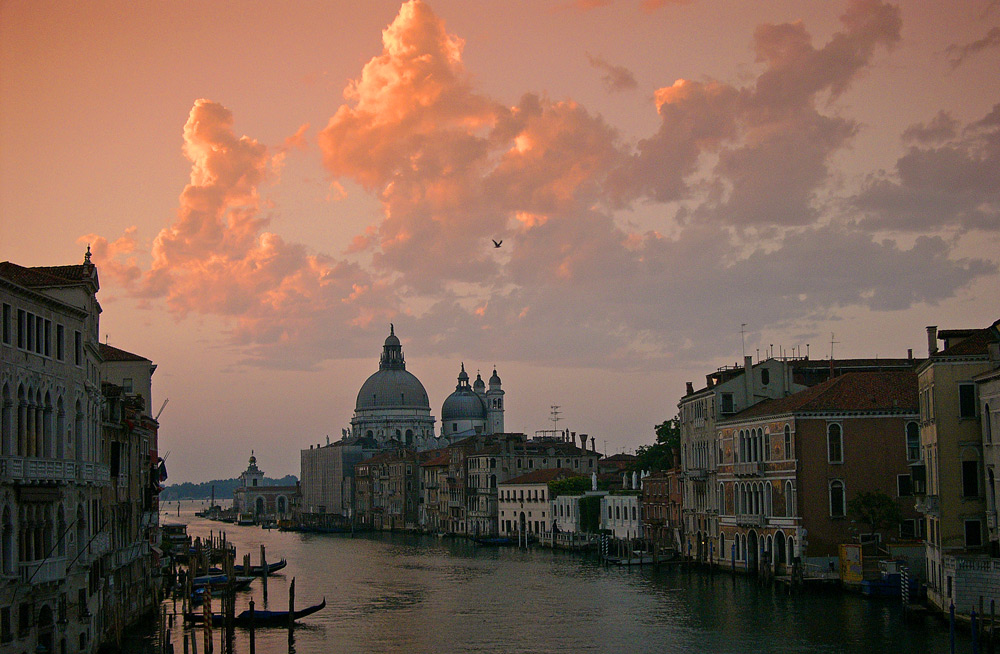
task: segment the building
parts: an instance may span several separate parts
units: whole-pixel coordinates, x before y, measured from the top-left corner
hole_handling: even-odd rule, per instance
[[[754,365],[751,356],[744,356],[743,365],[724,366],[706,376],[707,385],[698,391],[690,381],[678,405],[681,434],[681,464],[683,476],[682,510],[685,545],[684,550],[699,560],[707,561],[711,555],[709,543],[716,542],[721,534],[718,515],[719,500],[717,478],[719,445],[716,423],[764,400],[785,397],[838,375],[850,372],[894,370],[912,370],[918,362],[909,357],[905,359],[872,359],[812,360],[807,357],[770,357]]]
[[[132,622],[149,604],[155,583],[151,568],[155,560],[158,510],[152,470],[157,460],[157,427],[148,410],[152,364],[131,354],[132,362],[116,360],[117,349],[100,346],[99,278],[88,252],[81,265],[25,267],[9,262],[0,263],[0,519],[0,651],[59,651],[92,652],[122,624]],[[135,364],[132,389],[123,388],[124,372]],[[104,387],[103,377],[116,381]]]
[[[495,368],[489,382],[489,391],[478,372],[475,383],[471,387],[463,362],[458,378],[456,390],[446,398],[441,410],[441,438],[447,443],[477,434],[498,434],[503,432],[504,414],[502,384]]]
[[[255,522],[266,522],[290,519],[294,510],[298,504],[300,493],[298,484],[290,486],[272,485],[264,485],[264,472],[258,468],[256,458],[252,450],[247,469],[239,475],[239,484],[233,491],[233,506],[238,516],[252,516]]]
[[[420,465],[421,473],[421,501],[419,505],[419,525],[422,530],[429,533],[442,534],[448,532],[450,528],[447,478],[451,455],[447,448],[442,451]]]
[[[917,368],[920,409],[919,435],[921,460],[914,468],[914,476],[919,493],[917,505],[927,521],[926,553],[928,600],[939,609],[946,610],[956,596],[955,585],[964,568],[966,558],[984,555],[987,550],[986,495],[983,477],[984,447],[976,380],[996,366],[990,359],[991,346],[1000,341],[995,325],[984,329],[955,329],[938,331],[936,326],[927,327],[929,357]],[[969,612],[968,606],[958,606],[959,612]]]
[[[553,481],[578,476],[579,473],[563,468],[548,468],[534,471],[520,475],[498,484],[499,536],[510,537],[520,534],[530,534],[537,537],[552,531],[555,524],[553,517],[548,484]]]
[[[430,406],[426,390],[417,377],[407,371],[400,341],[394,333],[394,326],[390,325],[390,334],[385,340],[378,371],[369,376],[360,389],[357,397],[355,413],[351,422],[352,436],[373,439],[381,447],[405,447],[417,449],[432,449],[437,446],[434,442],[434,418],[430,413]]]
[[[681,472],[679,466],[668,470],[653,471],[643,478],[641,495],[644,537],[655,542],[659,548],[671,548],[679,552],[682,546],[681,500]]]
[[[358,463],[371,457],[378,451],[374,439],[352,438],[304,449],[300,453],[300,484],[302,496],[298,514],[301,524],[329,527],[339,527],[348,526],[354,510],[354,499],[353,494],[355,467]]]
[[[709,558],[720,563],[730,563],[754,573],[767,570],[783,575],[796,560],[824,571],[836,568],[841,543],[857,542],[867,529],[848,518],[848,502],[862,492],[881,492],[893,499],[903,511],[904,523],[883,534],[885,541],[910,540],[919,535],[918,516],[912,505],[912,488],[909,465],[916,457],[917,418],[916,374],[909,371],[893,372],[849,372],[784,398],[765,400],[718,422],[719,465],[717,473],[720,534],[715,542],[703,535]]]
[[[387,450],[357,464],[355,474],[357,499],[356,506],[357,511],[356,522],[362,528],[378,530],[415,530],[418,526],[421,478],[421,456],[417,451],[405,449]],[[425,454],[423,458],[430,458]]]
[[[606,495],[601,498],[601,530],[610,532],[616,539],[635,539],[643,537],[642,530],[641,502],[639,490],[625,490]]]
[[[992,370],[975,377],[980,407],[981,427],[986,485],[986,503],[989,552],[991,557],[1000,559],[1000,530],[997,518],[997,495],[996,478],[1000,471],[1000,337],[997,342],[988,345],[988,354]],[[991,327],[996,332],[1000,332],[1000,320]]]

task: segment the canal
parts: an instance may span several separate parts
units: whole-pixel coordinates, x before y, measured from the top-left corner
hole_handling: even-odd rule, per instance
[[[270,562],[285,557],[289,566],[269,579],[266,603],[259,579],[237,598],[237,613],[245,608],[252,596],[258,609],[286,610],[289,580],[296,578],[296,608],[328,600],[326,609],[303,620],[294,633],[294,643],[290,651],[287,630],[257,630],[256,649],[260,654],[346,652],[698,652],[710,653],[777,652],[867,652],[946,653],[949,649],[947,628],[935,620],[905,622],[897,600],[876,600],[835,592],[788,595],[741,577],[665,565],[635,569],[607,568],[588,557],[543,549],[485,548],[457,539],[395,535],[310,535],[223,524],[196,518],[193,507],[163,519],[167,522],[187,522],[189,535],[206,537],[223,529],[237,547],[238,561],[249,551],[256,565],[262,543]],[[176,653],[180,654],[186,629],[178,618],[171,631]],[[236,629],[236,652],[249,652],[249,633]],[[959,633],[958,652],[971,652],[968,636]],[[199,628],[198,652],[205,652]],[[217,629],[215,652],[220,652]]]

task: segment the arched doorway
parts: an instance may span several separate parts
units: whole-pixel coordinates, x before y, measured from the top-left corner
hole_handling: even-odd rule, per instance
[[[53,652],[53,613],[51,609],[48,605],[43,605],[39,613],[38,620],[38,644],[39,648],[45,647],[44,651],[49,652]]]
[[[283,496],[279,496],[277,499],[277,511],[280,515],[286,513],[286,498]]]
[[[257,497],[255,503],[255,514],[259,515],[263,514],[265,509],[265,502],[263,497]]]
[[[755,530],[751,530],[747,535],[746,550],[747,570],[754,573],[757,571],[758,563],[758,537]]]
[[[787,563],[786,546],[785,537],[782,531],[778,531],[775,535],[774,540],[775,568],[777,574],[785,574],[785,564]]]

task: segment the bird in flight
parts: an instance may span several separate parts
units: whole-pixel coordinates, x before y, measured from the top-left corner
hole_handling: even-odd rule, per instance
[[[494,239],[491,239],[493,243],[495,248],[500,248],[503,241],[502,240],[498,241]]]

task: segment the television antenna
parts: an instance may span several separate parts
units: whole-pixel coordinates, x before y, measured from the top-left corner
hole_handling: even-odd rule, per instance
[[[553,423],[553,431],[557,431],[557,424],[561,417],[560,405],[550,405],[550,419]]]

